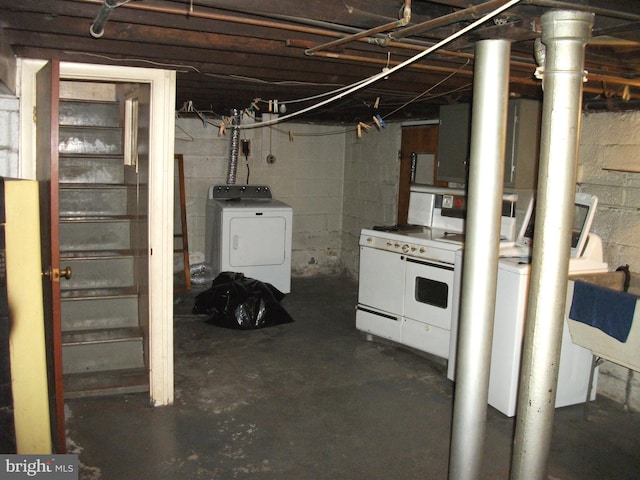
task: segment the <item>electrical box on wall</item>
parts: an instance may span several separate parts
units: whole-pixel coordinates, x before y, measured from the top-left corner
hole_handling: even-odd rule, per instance
[[[541,103],[535,100],[517,99],[509,101],[506,136],[505,155],[504,187],[522,190],[531,190],[535,188],[537,176],[541,114]],[[437,180],[466,184],[467,179],[470,155],[471,123],[471,105],[467,104],[441,105],[440,112],[440,123],[438,141]]]
[[[243,156],[245,157],[249,157],[250,155],[250,140],[246,139],[242,139],[241,142],[241,151]]]

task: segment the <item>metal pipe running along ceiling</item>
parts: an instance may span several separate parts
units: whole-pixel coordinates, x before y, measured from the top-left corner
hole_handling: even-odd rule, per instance
[[[287,17],[287,21],[299,23],[297,26],[283,21],[281,16],[258,12],[254,12],[255,16],[271,17],[276,20],[267,20],[194,10],[189,12],[190,17],[255,26],[343,39],[345,26],[324,23],[324,28],[303,25],[317,25],[317,22],[301,17]],[[75,0],[82,3],[101,5],[101,9],[97,15],[96,22],[105,9],[109,11],[104,20],[105,24],[114,8],[125,8],[184,17],[186,14],[184,10],[179,8],[135,3],[125,0],[118,3],[114,0]],[[521,4],[526,4],[554,8],[564,7],[630,21],[640,21],[640,15],[626,14],[607,9],[601,9],[554,0],[521,0]],[[611,85],[640,87],[640,79],[627,78],[610,75],[591,73],[588,81]],[[322,54],[315,50],[313,55],[362,63],[379,63],[376,59],[360,56],[342,56],[333,52]],[[388,38],[383,41],[385,46],[413,50],[423,50],[431,45],[392,41]],[[478,13],[499,3],[503,4],[507,1],[491,0],[483,4],[463,10],[469,14]],[[472,58],[474,55],[438,49],[439,54],[445,57],[457,58],[461,57]],[[511,76],[510,81],[517,84],[529,85],[537,83],[529,77]],[[535,62],[512,61],[511,66],[536,69]],[[596,94],[604,93],[602,86],[593,87],[585,86],[584,91]],[[359,34],[352,40],[369,43],[377,43],[369,36],[361,37]],[[440,67],[444,72],[452,73],[457,71],[457,67]],[[286,42],[291,46],[299,46],[295,40]],[[215,8],[215,2],[209,2],[209,8]],[[315,48],[305,45],[307,51]],[[632,93],[628,98],[638,98]],[[417,64],[409,68],[419,68]],[[91,26],[92,31],[98,27]],[[440,21],[434,18],[434,22]]]

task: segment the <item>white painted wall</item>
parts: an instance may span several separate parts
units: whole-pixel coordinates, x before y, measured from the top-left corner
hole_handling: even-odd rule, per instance
[[[640,283],[637,272],[640,272],[640,173],[633,173],[605,170],[604,167],[619,158],[623,160],[634,157],[636,165],[640,166],[640,113],[600,113],[583,115],[577,181],[579,190],[597,195],[599,199],[598,210],[591,230],[603,238],[605,260],[612,271],[619,266],[628,264],[634,273],[630,292],[640,295]],[[640,411],[640,374],[606,361],[600,369],[598,392],[622,403],[626,403],[631,410]]]

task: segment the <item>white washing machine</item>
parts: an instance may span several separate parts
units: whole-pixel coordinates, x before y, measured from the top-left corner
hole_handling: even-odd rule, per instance
[[[508,242],[501,247],[498,269],[488,399],[490,405],[509,417],[515,416],[517,410],[518,390],[528,299],[531,266],[528,259],[533,239],[533,197],[515,246]],[[573,343],[565,316],[561,345],[556,394],[556,408],[585,402],[589,388],[592,357],[591,351]],[[597,203],[596,197],[579,193],[576,197],[576,209],[574,226],[577,230],[572,237],[572,256],[569,261],[568,275],[608,272],[608,264],[604,262],[602,242],[599,236],[589,232]],[[453,318],[451,330],[452,342],[448,368],[448,379],[455,380],[456,347],[462,279],[463,256],[461,249],[456,256],[454,285]],[[598,376],[594,376],[590,400],[595,399]]]
[[[206,210],[205,260],[212,268],[214,275],[226,271],[243,273],[247,277],[271,284],[283,293],[289,293],[291,288],[292,211],[291,207],[283,202],[273,199],[270,187],[261,185],[211,185],[208,191]]]

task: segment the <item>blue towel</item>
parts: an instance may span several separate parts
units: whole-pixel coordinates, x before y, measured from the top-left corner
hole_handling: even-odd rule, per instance
[[[581,281],[575,281],[573,296],[569,317],[573,320],[578,321],[597,328],[621,342],[626,342],[631,328],[638,297],[627,293]]]

